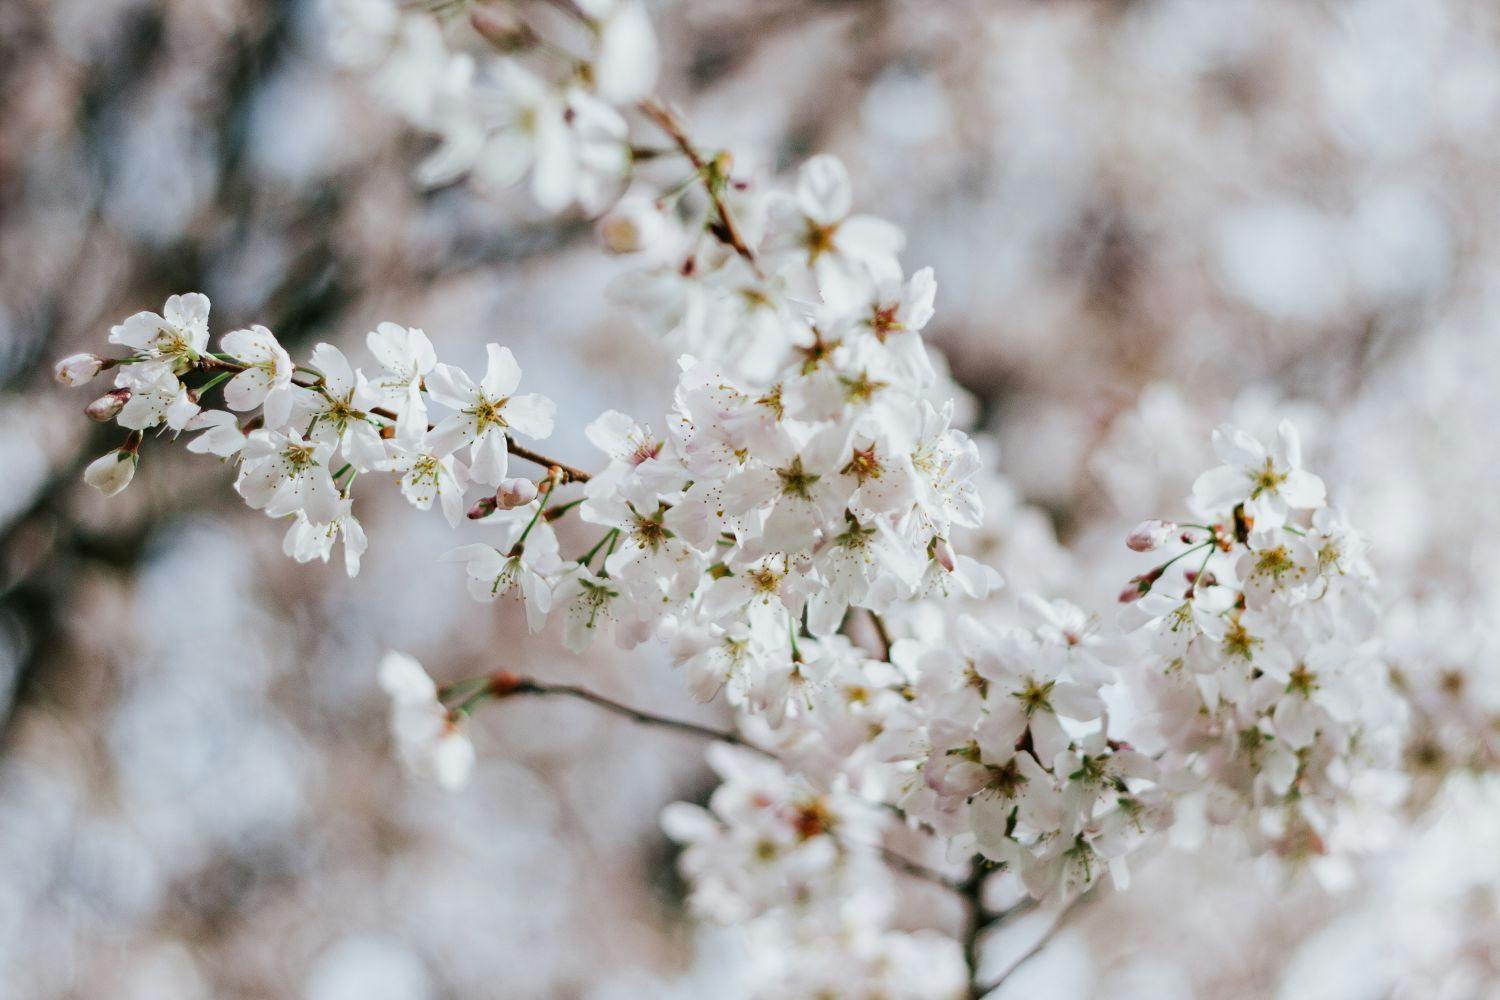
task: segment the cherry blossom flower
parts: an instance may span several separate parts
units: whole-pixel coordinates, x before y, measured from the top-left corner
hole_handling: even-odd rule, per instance
[[[147,311],[138,312],[110,330],[109,343],[126,346],[147,360],[161,363],[174,373],[179,372],[207,350],[209,338],[208,323],[210,304],[207,297],[199,293],[173,295],[168,299],[162,315]]]
[[[417,778],[433,781],[447,791],[459,791],[469,784],[475,761],[474,747],[459,723],[439,701],[435,684],[416,660],[405,654],[390,652],[382,659],[378,673],[381,686],[391,698],[390,727],[397,752],[404,766]]]
[[[427,378],[429,395],[436,401],[458,411],[439,422],[427,441],[436,453],[449,454],[465,444],[470,445],[470,475],[475,483],[495,487],[506,478],[508,465],[507,429],[538,439],[547,438],[552,430],[556,404],[539,394],[514,395],[522,373],[509,349],[489,344],[486,375],[477,385],[464,371],[438,362]]]
[[[339,497],[327,466],[334,448],[331,442],[306,440],[294,429],[281,432],[261,429],[250,433],[242,451],[242,464],[234,487],[253,509],[264,509],[269,516],[280,517],[301,512],[315,523],[330,523],[339,515]]]
[[[427,430],[425,415],[415,406],[412,413],[398,421],[395,436],[383,443],[389,457],[375,464],[377,469],[398,473],[402,495],[418,510],[430,509],[434,499],[438,500],[445,517],[451,526],[457,526],[465,513],[464,498],[468,483],[467,468],[450,454],[437,452],[430,444],[431,433]]]
[[[233,410],[244,411],[263,406],[266,425],[274,430],[284,427],[290,419],[295,393],[292,381],[295,367],[290,357],[267,327],[257,325],[249,329],[234,331],[224,336],[220,342],[224,351],[247,367],[228,381],[223,390],[225,403]]]
[[[1276,445],[1270,450],[1243,430],[1227,425],[1215,429],[1213,436],[1214,451],[1225,464],[1200,476],[1193,486],[1194,505],[1207,513],[1220,513],[1242,501],[1257,528],[1273,528],[1283,524],[1291,510],[1308,510],[1323,506],[1326,491],[1322,480],[1301,468],[1302,459],[1300,437],[1291,422],[1283,421],[1278,427]]]
[[[357,373],[341,350],[329,344],[318,344],[311,354],[312,368],[322,376],[316,392],[299,392],[303,405],[296,419],[309,421],[311,440],[336,445],[345,460],[360,472],[370,471],[387,456],[379,432],[366,413],[374,404],[377,398],[362,373]]]
[[[327,523],[313,522],[304,511],[298,511],[283,540],[283,552],[301,564],[317,559],[325,563],[330,559],[334,543],[342,538],[345,570],[350,579],[358,575],[362,557],[368,546],[367,538],[362,527],[353,514],[351,500],[343,499],[337,501],[337,514]]]
[[[436,354],[430,340],[422,329],[404,327],[390,322],[382,322],[365,338],[368,348],[383,370],[368,381],[370,388],[382,405],[392,408],[400,415],[406,415],[409,409],[421,409],[421,420],[425,422],[425,408],[421,395],[423,380],[436,364]]]

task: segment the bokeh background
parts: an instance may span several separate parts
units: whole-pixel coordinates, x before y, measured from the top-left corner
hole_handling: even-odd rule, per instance
[[[593,465],[581,427],[609,406],[652,418],[668,398],[671,350],[638,332],[603,293],[622,265],[598,253],[588,220],[546,218],[522,194],[482,197],[461,186],[422,192],[410,174],[427,147],[328,59],[315,4],[242,0],[8,0],[0,8],[0,997],[305,997],[309,1000],[434,1000],[451,997],[734,997],[742,944],[689,921],[657,812],[713,786],[698,744],[563,703],[500,704],[479,717],[476,783],[457,798],[406,781],[390,756],[374,663],[390,646],[415,654],[442,680],[507,665],[702,720],[658,647],[570,656],[548,634],[530,639],[515,610],[471,604],[456,568],[433,561],[449,531],[392,496],[364,501],[373,544],[359,579],[282,557],[279,525],[242,508],[214,460],[153,448],[131,489],[108,504],[78,482],[85,461],[116,443],[78,414],[84,399],[50,381],[54,358],[100,347],[111,323],[184,290],[210,294],[216,333],[262,321],[294,349],[324,340],[355,348],[379,319],[424,327],[447,360],[473,364],[491,339],[513,347],[531,388],[559,400],[558,458]],[[1297,882],[1222,852],[1167,849],[1140,868],[1130,891],[1094,901],[1000,995],[1144,997],[1485,997],[1500,989],[1500,798],[1489,775],[1500,733],[1500,669],[1486,625],[1499,610],[1496,428],[1500,423],[1500,8],[1485,0],[1140,0],[1136,1],[663,0],[651,4],[666,58],[660,92],[683,105],[698,139],[780,172],[814,151],[837,152],[850,166],[862,206],[907,228],[907,266],[935,265],[941,289],[931,342],[947,353],[999,469],[982,546],[1016,589],[1069,597],[1105,612],[1136,566],[1118,540],[1134,520],[1178,511],[1217,420],[1296,417],[1335,496],[1370,533],[1392,605],[1385,622],[1394,662],[1417,707],[1402,821],[1370,820],[1368,859]],[[911,923],[950,928],[957,909],[914,888]]]

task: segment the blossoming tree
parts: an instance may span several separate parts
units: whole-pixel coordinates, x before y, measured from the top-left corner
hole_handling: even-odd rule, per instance
[[[1360,538],[1303,462],[1296,428],[1283,422],[1270,446],[1229,425],[1212,437],[1222,465],[1203,473],[1173,519],[1145,522],[1124,541],[1159,559],[1126,584],[1116,622],[1012,581],[1024,619],[994,613],[1001,575],[965,549],[984,519],[987,465],[957,417],[955,382],[922,337],[939,288],[931,267],[907,271],[898,227],[855,210],[849,174],[833,156],[812,156],[784,184],[699,145],[671,105],[653,95],[658,51],[643,7],[631,0],[435,4],[430,12],[379,0],[332,2],[334,51],[436,145],[417,172],[422,183],[527,184],[542,209],[595,215],[602,249],[640,261],[607,292],[681,353],[670,411],[643,419],[606,408],[586,429],[600,458],[586,471],[547,457],[556,405],[526,388],[523,367],[506,345],[490,344],[483,372],[440,361],[442,337],[386,321],[368,334],[361,359],[325,342],[297,361],[263,325],[214,335],[208,298],[188,291],[111,329],[112,356],[78,355],[58,362],[58,380],[80,386],[108,372],[115,384],[85,409],[127,433],[84,474],[104,494],[120,493],[162,437],[230,465],[244,503],[286,523],[285,553],[300,562],[341,555],[351,577],[368,545],[355,495],[392,486],[420,512],[438,506],[456,538],[445,554],[478,602],[519,601],[532,632],[554,628],[575,654],[600,641],[661,644],[695,699],[728,703],[738,724],[721,731],[518,674],[501,662],[439,685],[412,657],[391,651],[378,666],[397,753],[413,775],[459,791],[476,763],[466,720],[493,701],[558,696],[705,738],[720,785],[705,806],[677,803],[662,815],[702,919],[741,925],[754,948],[777,956],[753,990],[764,996],[977,997],[1005,977],[985,956],[988,931],[1037,902],[1063,915],[1104,880],[1123,884],[1131,856],[1162,840],[1183,807],[1203,814],[1253,851],[1303,863],[1336,854],[1360,775],[1390,764],[1403,709],[1388,685],[1374,626],[1380,598]],[[954,933],[900,930],[891,886],[907,876],[932,881],[963,897],[967,917]],[[555,527],[565,517],[590,527],[593,543],[575,552],[561,545]],[[1110,710],[1121,696],[1150,707],[1122,728]],[[458,542],[469,520],[487,526],[487,542]]]

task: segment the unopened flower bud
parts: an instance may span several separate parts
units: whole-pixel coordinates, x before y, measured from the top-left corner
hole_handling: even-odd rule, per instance
[[[500,509],[507,510],[526,505],[536,499],[538,492],[536,483],[526,478],[508,478],[501,482],[494,496],[494,501]]]
[[[932,558],[948,572],[953,572],[956,567],[956,556],[953,548],[946,538],[936,538],[933,547]]]
[[[1126,604],[1132,603],[1140,599],[1145,594],[1138,585],[1132,584],[1120,592],[1117,599],[1119,603]]]
[[[535,35],[525,24],[518,21],[512,16],[493,5],[479,5],[471,12],[470,19],[472,25],[479,35],[502,52],[513,52],[535,42]]]
[[[122,492],[130,483],[133,478],[136,462],[135,456],[123,448],[105,454],[91,462],[84,472],[84,481],[108,497]]]
[[[54,370],[55,378],[61,383],[71,386],[82,385],[93,379],[104,367],[104,359],[91,353],[78,353],[62,359],[56,363]]]
[[[663,211],[649,200],[638,197],[628,197],[621,200],[598,224],[598,234],[607,252],[618,254],[636,253],[651,248],[662,236],[666,227],[666,221]]]
[[[1178,530],[1175,523],[1154,519],[1141,522],[1128,536],[1126,542],[1128,548],[1137,552],[1145,552],[1153,550],[1165,543]]]
[[[85,408],[86,415],[92,420],[103,423],[108,422],[117,416],[131,397],[131,389],[122,387],[113,390],[96,399]]]
[[[480,499],[469,508],[466,515],[468,519],[479,520],[487,517],[495,512],[498,506],[494,497],[488,496]]]

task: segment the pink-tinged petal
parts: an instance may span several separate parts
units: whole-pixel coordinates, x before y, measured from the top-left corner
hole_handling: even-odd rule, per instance
[[[496,487],[505,479],[508,469],[508,446],[504,433],[493,427],[483,432],[473,443],[471,450],[470,474],[473,481],[483,486]]]
[[[1263,748],[1260,753],[1260,769],[1270,789],[1277,795],[1286,795],[1296,777],[1298,766],[1296,757],[1286,745],[1278,741]]]
[[[1230,465],[1259,468],[1264,465],[1267,455],[1265,448],[1258,440],[1243,430],[1233,425],[1224,424],[1215,428],[1212,434],[1212,441],[1215,452],[1222,461]]]
[[[232,410],[245,411],[261,405],[265,401],[270,385],[270,376],[262,369],[250,368],[234,376],[223,386],[223,395],[226,405]]]
[[[174,325],[184,328],[194,325],[206,326],[210,313],[210,301],[204,294],[196,293],[174,294],[167,300],[164,312],[165,318]]]
[[[886,220],[867,215],[856,215],[847,219],[840,225],[836,238],[837,247],[842,253],[871,267],[877,278],[884,276],[899,276],[899,270],[893,270],[895,260],[905,245],[905,234],[898,226]]]
[[[1192,490],[1194,504],[1207,511],[1217,511],[1245,500],[1254,489],[1254,484],[1250,478],[1240,467],[1225,465],[1202,473],[1194,483]]]
[[[335,346],[325,343],[319,343],[313,350],[310,357],[312,366],[324,376],[326,386],[333,395],[342,397],[352,392],[355,382],[353,369],[342,351]]]
[[[1029,727],[1034,747],[1038,756],[1045,760],[1051,760],[1068,748],[1069,739],[1055,715],[1045,711],[1036,711],[1031,717]]]
[[[263,364],[275,360],[277,343],[269,330],[262,326],[256,326],[252,328],[233,331],[221,337],[221,346],[224,351],[243,363],[250,364]]]
[[[1316,737],[1317,719],[1314,707],[1308,699],[1298,696],[1294,696],[1282,699],[1274,709],[1272,719],[1277,735],[1293,749],[1299,749],[1310,745]]]
[[[451,454],[464,445],[473,441],[477,432],[477,423],[470,414],[455,414],[446,418],[427,434],[426,445],[432,454],[442,457]]]
[[[1027,727],[1027,718],[1018,700],[1004,696],[979,724],[975,734],[979,744],[987,758],[998,761],[1008,760],[1015,752],[1016,745]]]
[[[369,423],[361,421],[350,425],[346,433],[343,446],[344,455],[358,471],[365,472],[371,470],[386,457],[384,444],[377,430]]]
[[[1300,509],[1308,509],[1320,507],[1326,502],[1326,488],[1321,477],[1296,467],[1287,473],[1286,478],[1278,487],[1277,491],[1289,506]]]
[[[797,204],[803,214],[817,224],[825,226],[835,224],[847,216],[852,205],[852,186],[847,169],[841,161],[833,156],[825,154],[810,158],[799,171],[796,186]]]
[[[520,383],[521,370],[509,348],[489,343],[487,347],[488,360],[486,373],[481,383],[481,388],[487,397],[494,399],[511,395]]]
[[[539,394],[523,394],[509,397],[502,411],[507,424],[514,430],[534,439],[544,439],[553,432],[556,407],[555,401]]]
[[[1060,682],[1055,685],[1049,695],[1049,701],[1056,713],[1067,718],[1082,721],[1087,721],[1098,717],[1104,711],[1104,705],[1097,692],[1076,683]]]
[[[108,338],[110,343],[125,346],[137,351],[146,351],[152,346],[161,328],[166,322],[163,317],[148,311],[143,311],[135,314],[112,328]]]
[[[1277,442],[1274,455],[1278,468],[1299,468],[1302,464],[1302,447],[1299,433],[1291,420],[1283,419],[1279,424],[1277,430]]]
[[[633,453],[635,446],[633,439],[637,426],[636,422],[626,414],[613,410],[609,410],[599,416],[585,428],[585,435],[589,441],[602,451],[612,460],[625,461]]]
[[[531,187],[533,197],[544,210],[551,212],[561,211],[573,201],[577,193],[578,166],[575,158],[570,131],[562,119],[562,106],[549,104],[537,110],[537,128],[533,145],[535,161],[532,173]]]
[[[359,571],[362,557],[368,547],[367,537],[360,523],[350,515],[342,521],[341,527],[344,549],[345,573],[351,578],[356,577]]]
[[[199,405],[189,397],[186,387],[179,387],[178,391],[165,413],[165,421],[168,427],[175,431],[181,432],[200,410]]]
[[[164,311],[165,318],[186,336],[191,347],[198,352],[206,350],[208,343],[208,326],[210,311],[210,300],[202,293],[188,293],[181,295],[173,295],[167,301]]]
[[[919,331],[928,323],[935,311],[935,298],[937,287],[933,267],[924,267],[911,276],[907,284],[897,316],[898,321],[908,330]]]
[[[454,366],[437,362],[425,380],[428,395],[440,404],[458,410],[474,405],[478,390],[466,372]]]
[[[271,429],[281,429],[289,422],[294,401],[301,390],[288,386],[281,386],[270,391],[264,399],[263,406],[264,425]]]

